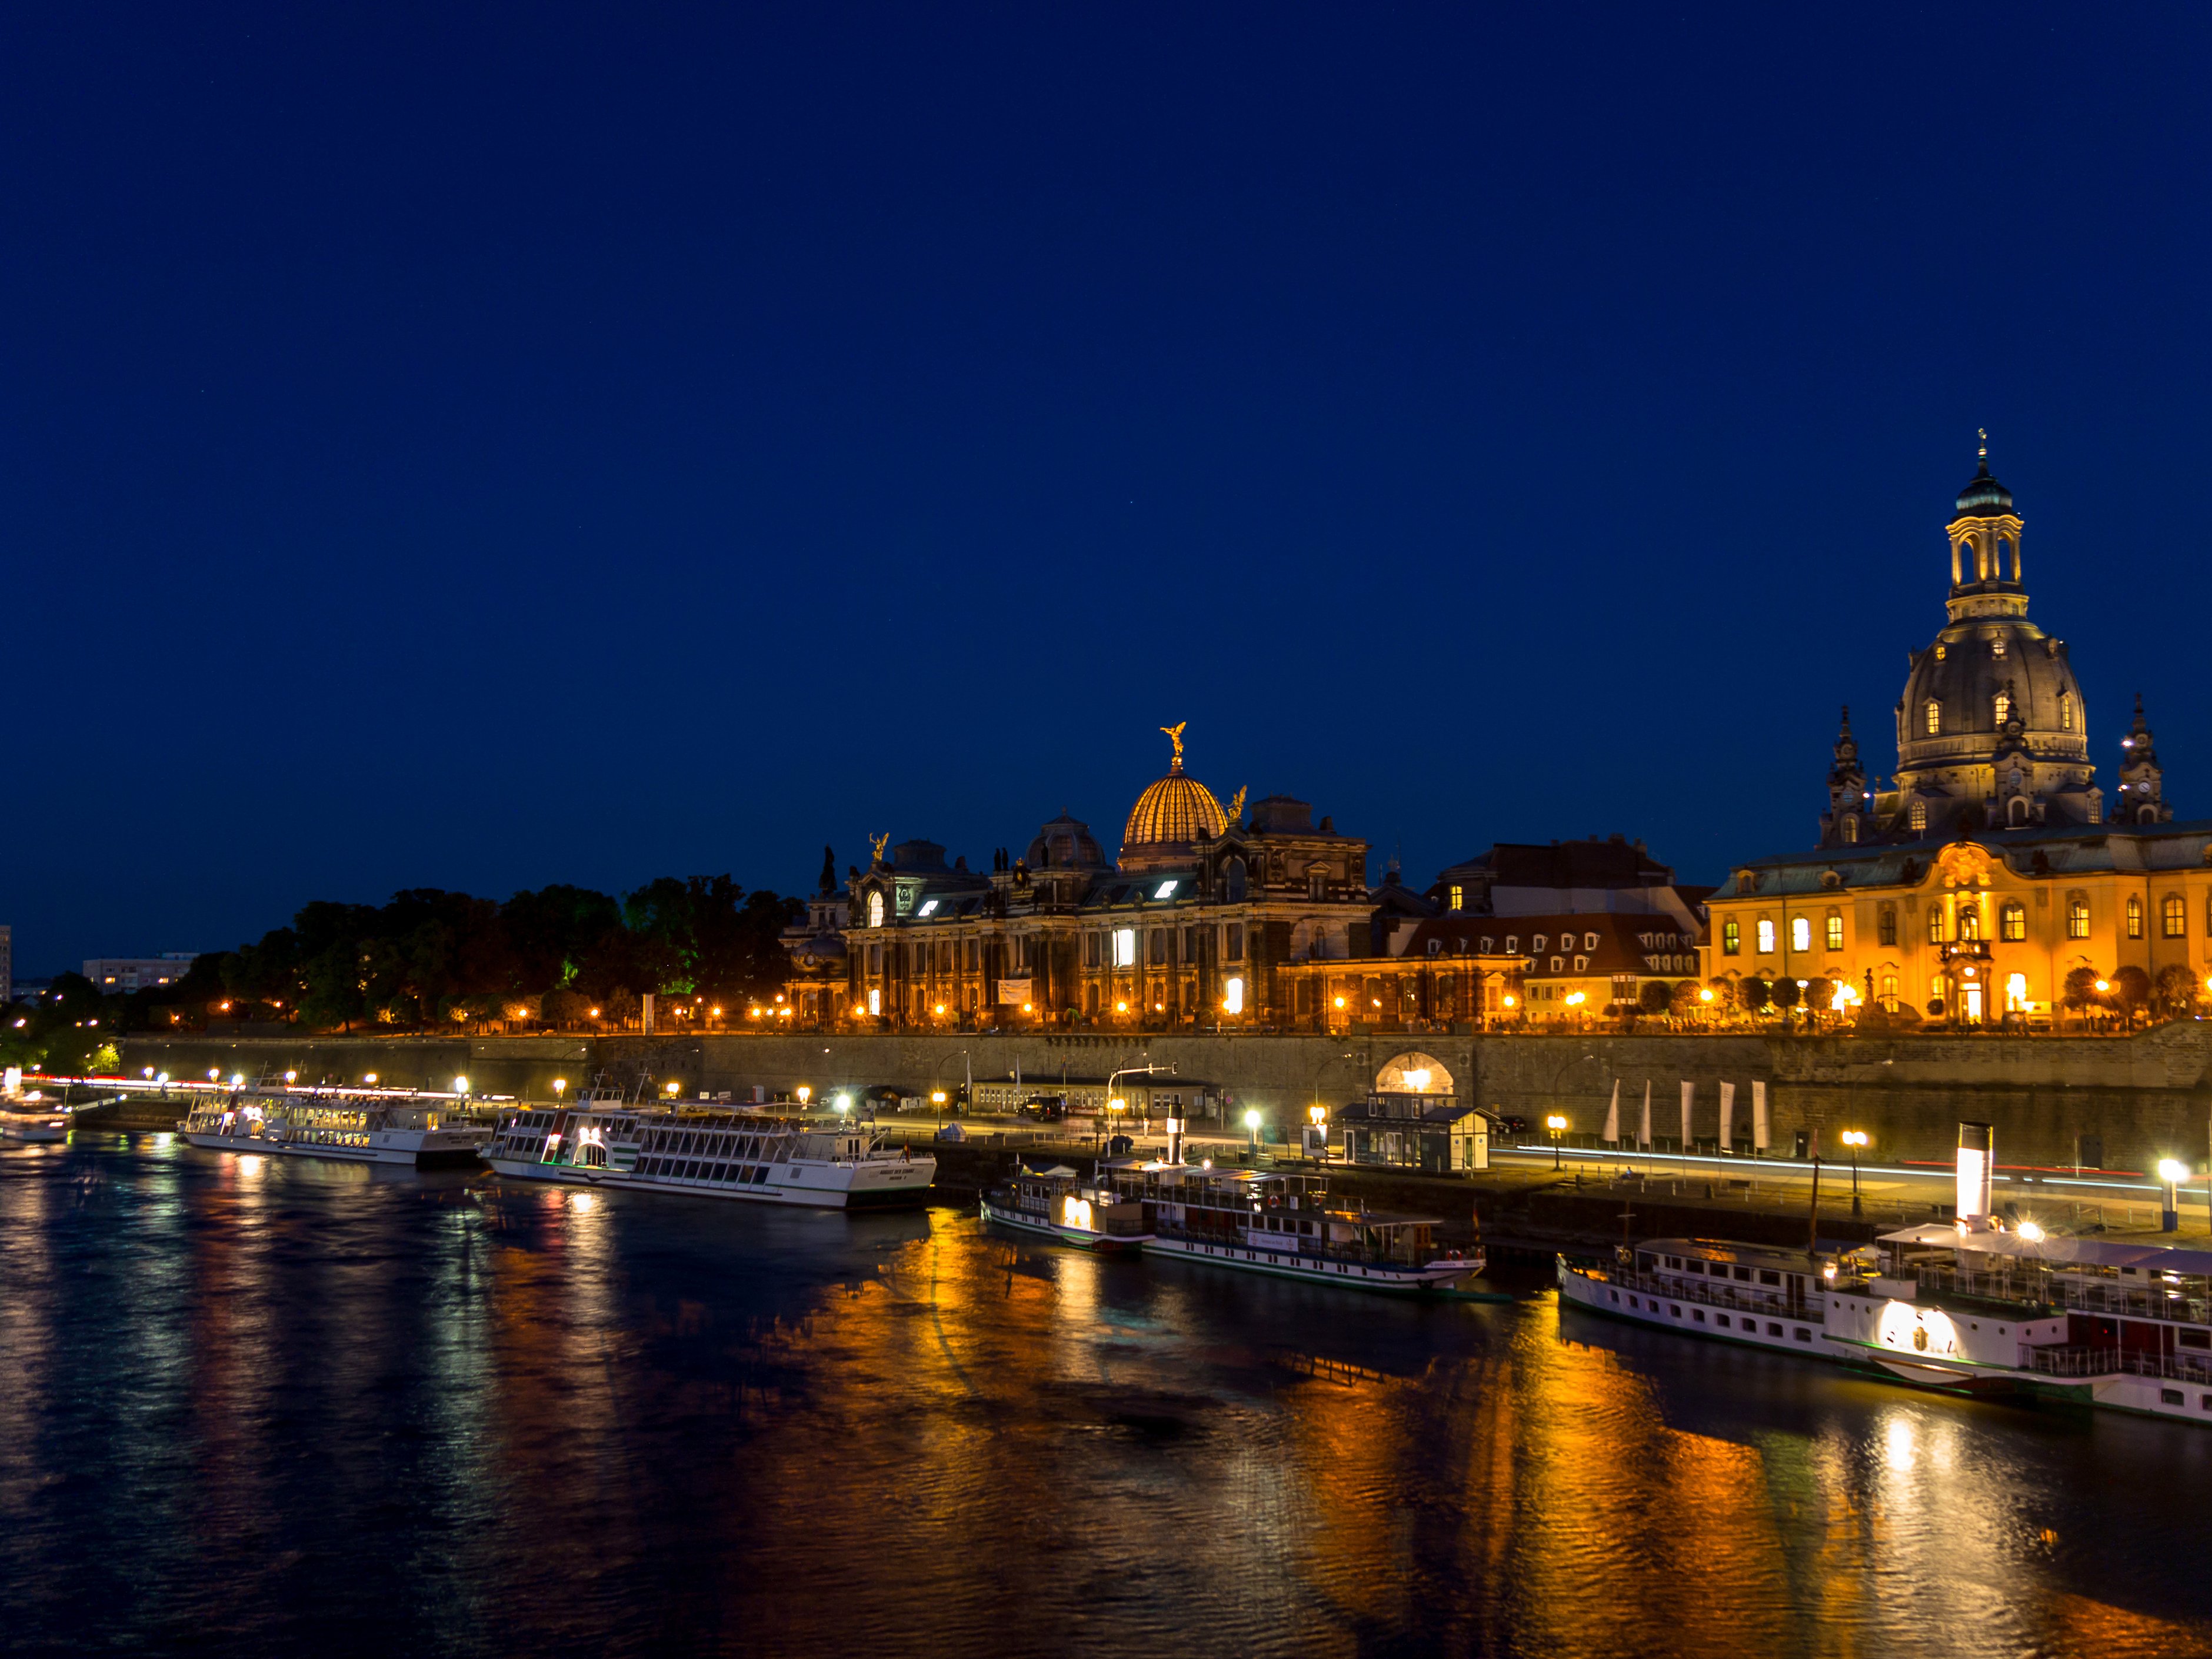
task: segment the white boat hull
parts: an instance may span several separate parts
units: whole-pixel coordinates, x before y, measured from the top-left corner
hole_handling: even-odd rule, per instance
[[[477,1142],[465,1137],[448,1137],[441,1132],[368,1132],[363,1145],[335,1145],[301,1139],[227,1135],[218,1133],[184,1130],[186,1143],[198,1147],[231,1153],[318,1158],[337,1162],[386,1164],[412,1168],[444,1164],[468,1164],[477,1160]]]
[[[638,1174],[617,1168],[558,1164],[493,1157],[486,1160],[501,1177],[599,1188],[672,1194],[797,1207],[855,1210],[918,1206],[925,1202],[934,1173],[933,1158],[877,1160],[861,1167],[794,1162],[770,1166],[768,1178],[758,1184]]]
[[[1437,1261],[1419,1267],[1343,1261],[1315,1255],[1302,1255],[1237,1244],[1213,1244],[1155,1235],[1145,1245],[1147,1253],[1332,1286],[1386,1293],[1413,1294],[1452,1291],[1482,1271],[1485,1264],[1480,1253],[1456,1261]]]
[[[1110,1235],[1054,1223],[1034,1213],[994,1205],[987,1198],[981,1204],[981,1218],[988,1223],[1048,1237],[1071,1246],[1103,1254],[1134,1254],[1155,1243],[1153,1234]]]
[[[47,1121],[0,1121],[0,1140],[11,1140],[27,1143],[58,1143],[67,1139],[67,1124]]]

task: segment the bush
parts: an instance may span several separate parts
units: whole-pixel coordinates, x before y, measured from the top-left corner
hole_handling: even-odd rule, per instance
[[[1798,1006],[1803,998],[1803,990],[1795,980],[1785,976],[1774,983],[1770,993],[1773,1004],[1786,1012]]]
[[[1674,1000],[1674,992],[1663,981],[1654,980],[1647,981],[1640,988],[1636,1006],[1644,1014],[1654,1016],[1663,1015],[1669,1012]]]
[[[1738,995],[1741,1005],[1747,1012],[1755,1013],[1765,1011],[1772,1000],[1772,988],[1767,981],[1752,975],[1741,981]]]

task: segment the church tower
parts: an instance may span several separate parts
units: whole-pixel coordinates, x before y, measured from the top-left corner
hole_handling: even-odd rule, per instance
[[[2101,823],[2104,801],[2089,755],[2084,702],[2063,641],[2047,635],[2029,619],[2021,551],[2024,521],[2008,489],[1991,474],[1984,434],[1977,472],[1960,493],[1946,530],[1950,570],[1947,624],[1926,649],[1910,653],[1907,686],[1894,711],[1899,763],[1891,787],[1876,792],[1859,838],[1904,841],[2040,825]],[[1831,817],[1835,814],[1836,784],[1831,774]],[[1824,845],[1836,833],[1824,819]]]
[[[1822,819],[1822,846],[1851,845],[1869,838],[1871,799],[1868,793],[1865,775],[1859,763],[1857,746],[1850,727],[1848,705],[1842,708],[1840,731],[1832,751],[1833,757],[1828,781],[1830,808]]]
[[[2129,736],[2123,739],[2123,758],[2119,773],[2120,799],[2116,815],[2122,821],[2147,823],[2170,822],[2173,812],[2162,796],[2162,773],[2156,757],[2153,735],[2146,722],[2140,692],[2135,699],[2133,724]]]

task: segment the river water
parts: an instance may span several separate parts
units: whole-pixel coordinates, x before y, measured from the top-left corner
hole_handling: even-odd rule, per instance
[[[983,1232],[964,1211],[855,1218],[198,1152],[170,1135],[106,1136],[0,1152],[0,1646],[13,1653],[1095,1655],[2158,1655],[2212,1653],[2212,1429],[1931,1397],[1802,1360],[1690,1342],[1560,1313],[1549,1296],[1510,1306],[1406,1304],[1166,1262],[1111,1262]]]

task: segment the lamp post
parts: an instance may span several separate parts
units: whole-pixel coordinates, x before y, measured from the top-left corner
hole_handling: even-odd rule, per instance
[[[1114,1101],[1118,1098],[1117,1087],[1120,1078],[1125,1075],[1152,1075],[1164,1073],[1173,1076],[1176,1068],[1172,1065],[1163,1066],[1147,1062],[1145,1066],[1118,1068],[1110,1073],[1106,1085],[1104,1097],[1109,1129]],[[1181,1119],[1170,1118],[1170,1162],[1179,1161],[1182,1131]]]
[[[1310,1121],[1319,1139],[1318,1150],[1321,1162],[1327,1164],[1328,1160],[1328,1107],[1317,1102],[1308,1108]]]
[[[1568,1128],[1569,1120],[1562,1115],[1554,1113],[1547,1116],[1546,1124],[1554,1146],[1555,1172],[1563,1168],[1561,1147],[1563,1133]]]
[[[1261,1114],[1255,1109],[1248,1109],[1244,1115],[1244,1122],[1248,1131],[1248,1143],[1250,1155],[1255,1164],[1257,1158],[1257,1133],[1261,1120]]]
[[[1870,1143],[1867,1133],[1853,1130],[1844,1130],[1840,1138],[1851,1149],[1852,1163],[1852,1191],[1851,1212],[1855,1218],[1862,1215],[1862,1208],[1859,1185],[1859,1150]]]
[[[2160,1230],[2166,1233],[2178,1231],[2179,1187],[2190,1176],[2188,1166],[2176,1159],[2168,1158],[2159,1161],[2157,1172],[2163,1184]]]

